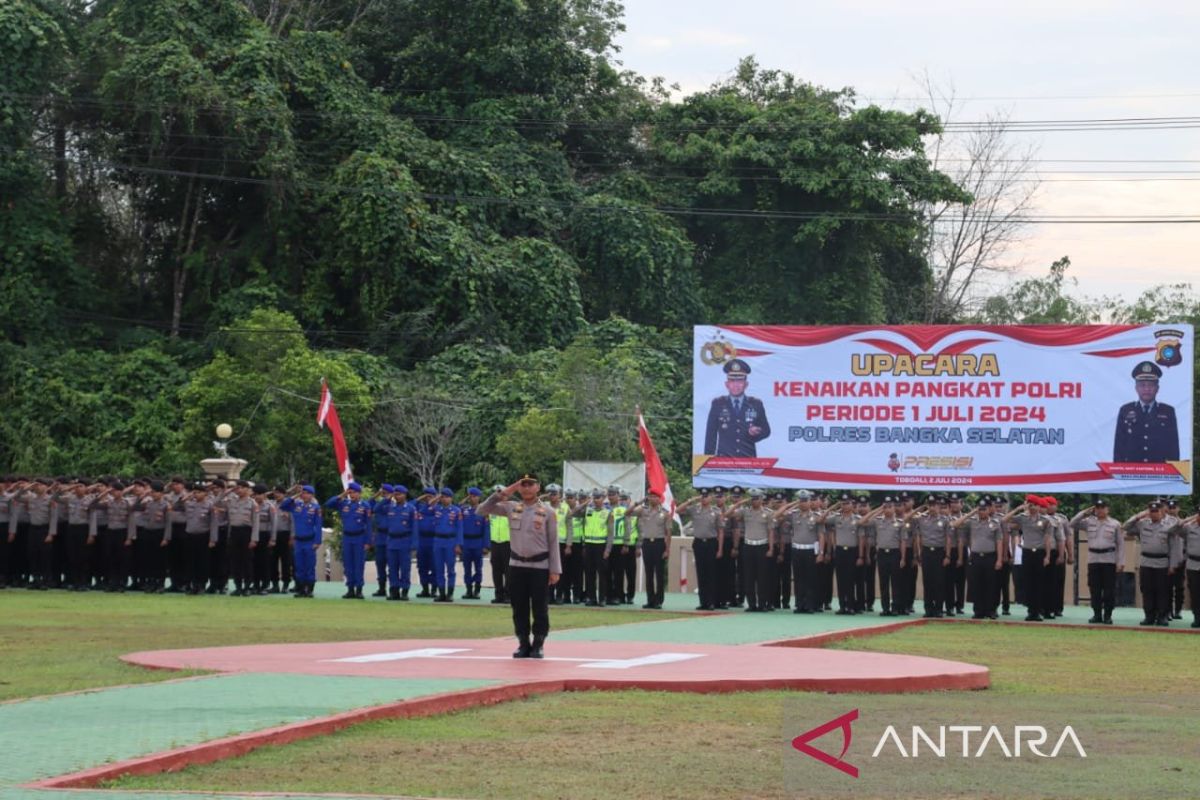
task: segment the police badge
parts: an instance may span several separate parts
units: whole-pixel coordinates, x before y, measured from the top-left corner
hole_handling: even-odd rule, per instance
[[[1161,330],[1154,333],[1157,343],[1155,357],[1155,362],[1161,366],[1169,367],[1178,365],[1182,362],[1181,343],[1184,335],[1182,331],[1174,330]]]
[[[716,339],[707,343],[701,348],[700,355],[702,362],[706,365],[723,365],[737,356],[737,350],[735,346],[718,335]]]

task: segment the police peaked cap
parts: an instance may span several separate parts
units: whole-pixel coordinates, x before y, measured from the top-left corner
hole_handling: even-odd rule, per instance
[[[1162,369],[1154,363],[1150,361],[1142,361],[1136,365],[1132,372],[1132,377],[1137,381],[1152,381],[1157,382],[1162,376]]]
[[[724,365],[723,369],[729,378],[745,378],[751,373],[751,369],[747,362],[738,358],[731,360]]]

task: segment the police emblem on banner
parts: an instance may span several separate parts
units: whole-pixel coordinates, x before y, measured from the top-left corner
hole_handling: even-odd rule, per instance
[[[706,365],[723,365],[737,356],[737,349],[733,344],[719,336],[715,339],[708,342],[701,348],[700,355],[701,361]]]
[[[1182,340],[1184,336],[1182,331],[1168,329],[1155,332],[1156,346],[1155,361],[1158,365],[1168,367],[1179,365],[1182,361]]]

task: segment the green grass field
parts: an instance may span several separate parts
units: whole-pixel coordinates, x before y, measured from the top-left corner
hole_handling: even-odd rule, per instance
[[[163,775],[120,780],[113,787],[139,789],[365,793],[491,798],[781,798],[813,795],[871,797],[1191,797],[1200,778],[1194,743],[1200,739],[1200,700],[1192,690],[1200,647],[1196,637],[1132,632],[1026,629],[1007,625],[932,625],[845,643],[844,648],[925,654],[986,664],[993,669],[993,688],[987,691],[892,695],[832,695],[786,692],[699,695],[629,691],[548,696],[432,718],[369,723],[329,737],[263,749],[237,759]],[[932,759],[919,769],[890,751],[873,760],[870,753],[886,725],[939,724],[1041,724],[1057,733],[1071,724],[1087,750],[1088,759],[1010,761],[994,755],[978,760]],[[864,769],[856,781],[789,750],[789,738],[854,707],[861,711],[850,759]]]
[[[286,597],[236,598],[217,596],[70,594],[63,592],[37,593],[9,590],[0,593],[0,701],[122,684],[158,681],[181,677],[190,673],[142,669],[117,660],[120,655],[143,650],[266,643],[401,638],[492,637],[512,634],[511,615],[507,607],[487,605],[365,602],[359,603],[319,600],[299,602]],[[552,624],[558,629],[672,618],[678,614],[614,609],[594,610],[567,607],[553,610]]]

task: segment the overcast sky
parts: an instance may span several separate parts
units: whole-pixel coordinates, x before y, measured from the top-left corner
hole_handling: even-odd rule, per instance
[[[823,3],[769,0],[625,0],[627,32],[619,39],[624,66],[646,75],[660,75],[689,93],[728,76],[741,57],[753,54],[764,67],[788,70],[806,81],[831,88],[853,87],[861,98],[887,106],[911,108],[918,102],[919,86],[914,76],[927,71],[960,98],[959,120],[977,120],[999,110],[1015,120],[1181,117],[1200,118],[1200,2],[1106,2],[1102,0],[1008,0],[1001,2],[922,0],[847,0]],[[1191,129],[1051,132],[1027,135],[1037,150],[1039,189],[1035,213],[1046,215],[1200,215],[1200,125]],[[1042,225],[1030,226],[1026,243],[1009,259],[1026,274],[1042,274],[1053,260],[1068,254],[1081,290],[1092,295],[1115,294],[1130,298],[1158,283],[1190,282],[1200,287],[1200,225]]]

